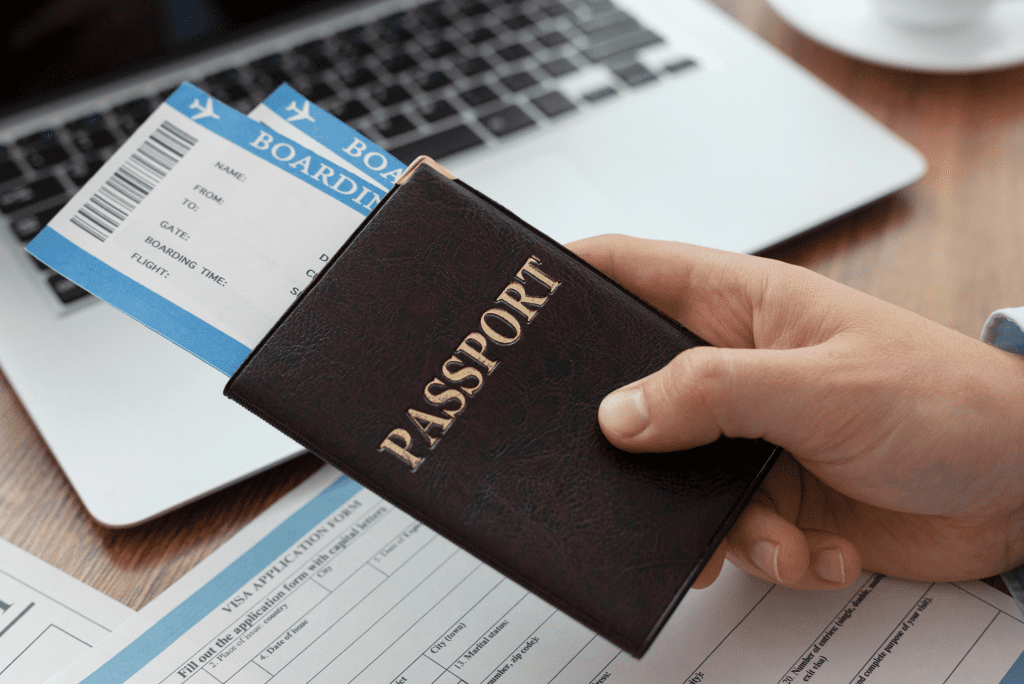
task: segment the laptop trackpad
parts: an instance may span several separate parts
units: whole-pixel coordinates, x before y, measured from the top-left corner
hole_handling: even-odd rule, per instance
[[[610,232],[618,232],[637,235],[642,233],[634,228],[638,219],[629,216],[607,199],[607,192],[603,192],[586,179],[567,158],[559,155],[547,155],[531,160],[499,165],[489,162],[459,166],[456,170],[465,182],[504,206],[527,222],[561,243]]]

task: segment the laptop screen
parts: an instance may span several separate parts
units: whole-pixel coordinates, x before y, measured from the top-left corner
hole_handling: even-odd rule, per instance
[[[333,4],[341,4],[341,0],[294,0],[270,2],[258,0],[46,0],[42,2],[7,2],[0,4],[0,20],[5,29],[0,75],[0,117],[49,97],[69,92],[234,38],[241,34]]]

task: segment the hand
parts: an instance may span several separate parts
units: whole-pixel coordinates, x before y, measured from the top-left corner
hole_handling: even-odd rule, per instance
[[[573,243],[568,247],[607,275],[716,346],[685,350],[663,369],[610,394],[600,406],[599,419],[604,433],[613,444],[632,452],[658,452],[689,448],[726,437],[763,438],[786,450],[694,586],[707,586],[717,577],[725,557],[749,573],[786,586],[807,589],[835,588],[852,584],[862,568],[918,580],[954,580],[989,576],[1024,563],[1024,360],[802,268],[775,261],[674,243],[605,235]]]

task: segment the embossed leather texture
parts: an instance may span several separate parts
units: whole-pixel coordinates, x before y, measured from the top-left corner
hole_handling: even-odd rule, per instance
[[[600,434],[596,408],[607,393],[661,367],[683,350],[705,342],[630,294],[512,214],[462,183],[423,165],[382,202],[230,380],[224,392],[332,464],[629,653],[643,655],[775,459],[778,449],[762,441],[721,439],[705,447],[673,453],[634,455],[617,450]],[[520,325],[518,340],[502,345],[483,334],[481,315],[494,307],[511,313]],[[423,458],[416,469],[380,444],[397,428],[409,433],[408,452]],[[496,300],[514,282],[521,283],[526,297],[547,298],[523,306],[531,320],[513,305]],[[495,364],[492,370],[457,347],[473,332],[488,342],[482,356]],[[516,326],[493,312],[484,321],[499,339],[514,339]],[[407,410],[452,419],[443,433],[439,423],[421,419],[422,434]],[[425,386],[435,394],[454,388],[460,395],[436,407],[425,398]],[[559,284],[554,289],[521,268],[533,257],[532,267]],[[445,377],[444,369],[457,378],[459,369],[475,368],[484,382],[468,371],[460,384]]]

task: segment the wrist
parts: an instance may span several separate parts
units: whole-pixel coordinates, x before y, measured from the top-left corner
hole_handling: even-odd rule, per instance
[[[1004,511],[1006,523],[1005,540],[1011,568],[1024,563],[1024,357],[983,344],[984,362],[978,379],[984,383],[984,388],[967,387],[968,391],[977,390],[975,397],[986,396],[980,403],[987,415],[975,415],[979,420],[975,423],[970,415],[961,416],[960,430],[972,439],[962,445],[962,459],[981,459],[988,476],[978,483],[979,489],[989,488],[988,492],[978,497],[991,506],[990,512]],[[966,486],[974,487],[976,483],[970,483]]]

